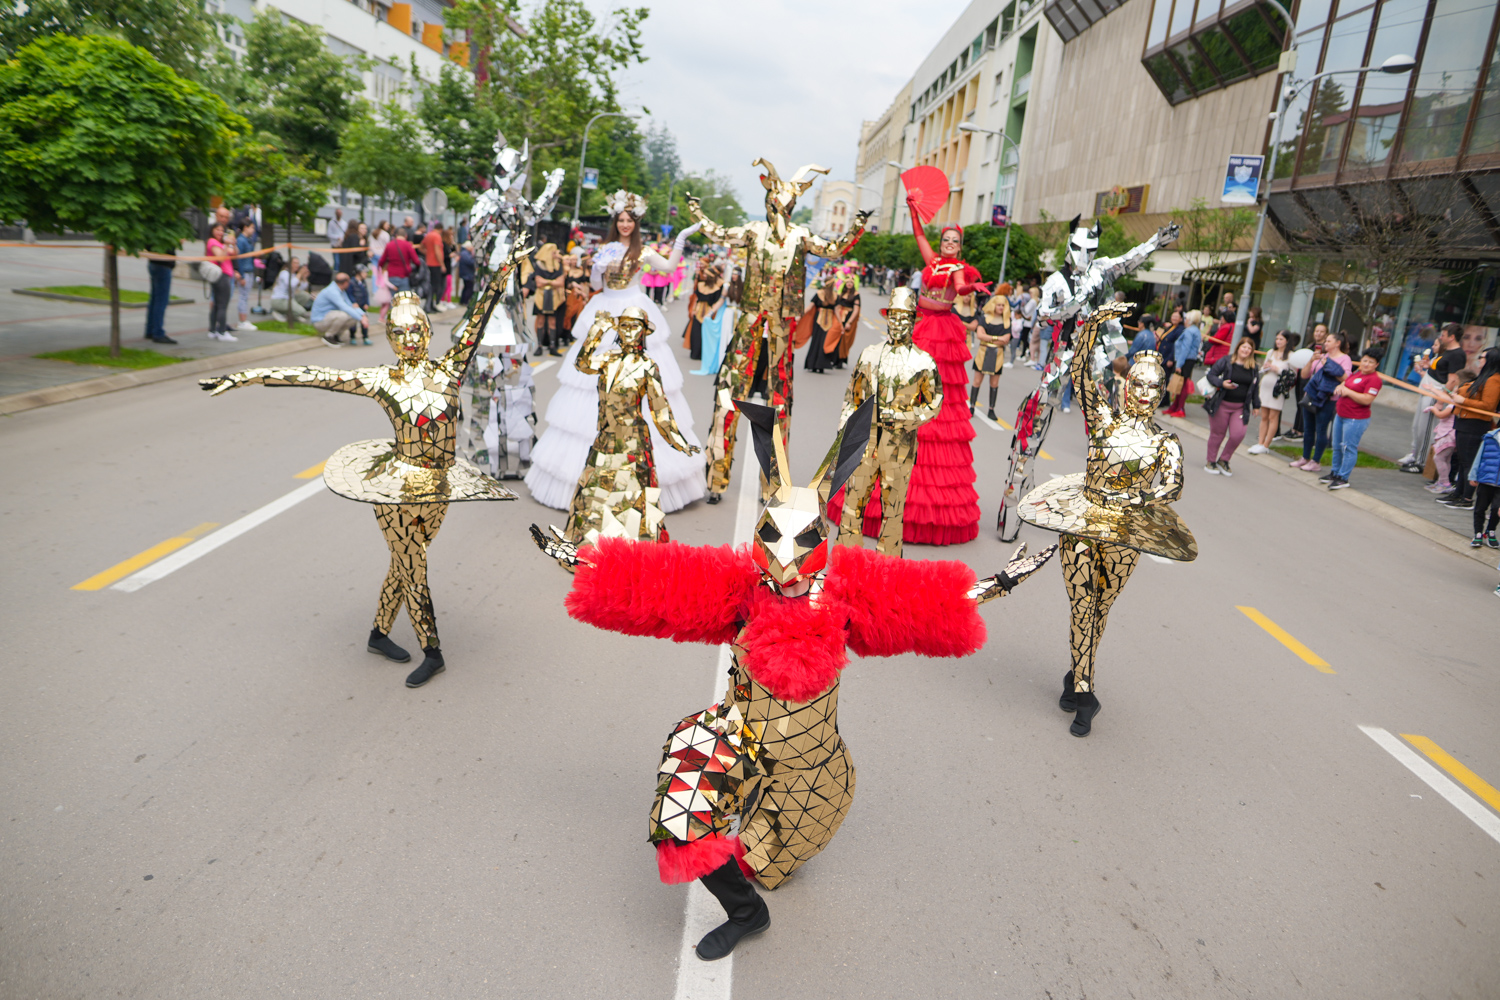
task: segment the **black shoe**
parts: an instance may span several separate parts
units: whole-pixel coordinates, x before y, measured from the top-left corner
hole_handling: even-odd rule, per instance
[[[544,352],[544,346],[538,345],[535,351],[533,356],[541,356]]]
[[[766,930],[770,925],[769,909],[740,868],[737,860],[731,857],[725,864],[699,879],[705,887],[719,901],[729,919],[702,938],[695,949],[698,956],[703,961],[716,961],[729,955],[742,938]]]
[[[995,410],[992,408],[987,411],[987,415],[988,419],[994,422],[998,422],[998,418]]]
[[[367,648],[369,652],[380,654],[395,662],[405,663],[412,658],[409,652],[392,641],[387,635],[376,630],[371,629]]]
[[[716,493],[709,492],[706,501],[709,505],[717,505],[721,500],[723,495]]]
[[[1059,706],[1062,711],[1074,714],[1077,710],[1077,693],[1074,689],[1074,671],[1070,669],[1065,675],[1063,692],[1059,700]]]
[[[1101,706],[1094,692],[1080,692],[1076,698],[1077,715],[1070,727],[1070,732],[1077,737],[1085,737],[1089,735],[1091,728],[1091,720],[1101,711]]]
[[[1477,549],[1483,546],[1486,537],[1482,534],[1475,534],[1469,543],[1470,548]]]
[[[1451,491],[1435,498],[1434,502],[1446,506],[1459,499],[1459,495],[1457,491]]]
[[[1328,489],[1332,491],[1348,488],[1350,484],[1348,480],[1341,477],[1335,477],[1328,485]]]
[[[426,655],[422,663],[407,678],[405,683],[408,688],[416,688],[425,684],[437,674],[443,672],[445,668],[444,661],[439,648],[427,648],[423,650]]]
[[[179,342],[167,336],[158,337],[146,338],[153,343],[168,345],[175,345]]]
[[[1318,483],[1326,485],[1338,477],[1331,471],[1327,474],[1319,477]]]
[[[1419,474],[1424,471],[1424,467],[1415,463],[1406,463],[1399,467],[1400,471],[1404,473],[1412,473]]]
[[[565,353],[564,351],[555,348],[547,352],[553,357],[563,357]]]

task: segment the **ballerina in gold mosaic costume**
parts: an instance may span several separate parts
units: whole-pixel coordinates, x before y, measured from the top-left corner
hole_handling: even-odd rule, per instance
[[[1076,715],[1070,730],[1076,736],[1087,736],[1099,707],[1094,682],[1096,656],[1109,612],[1143,552],[1186,563],[1197,557],[1196,540],[1169,505],[1180,496],[1183,481],[1181,445],[1175,435],[1161,431],[1152,419],[1167,379],[1160,355],[1151,350],[1138,353],[1126,376],[1123,407],[1117,412],[1091,373],[1091,361],[1103,322],[1128,313],[1128,303],[1108,303],[1091,313],[1075,333],[1070,371],[1087,423],[1090,441],[1085,473],[1060,477],[1028,493],[1018,505],[1018,515],[1029,524],[1061,532],[1060,559],[1071,608],[1070,646],[1072,667],[1065,677],[1061,708]]]
[[[419,687],[445,668],[427,579],[427,548],[439,530],[450,502],[514,500],[517,495],[455,454],[462,379],[515,265],[529,251],[524,236],[513,245],[494,279],[469,314],[457,343],[436,362],[428,356],[431,327],[416,293],[398,292],[393,298],[386,334],[398,361],[393,365],[346,371],[313,366],[252,369],[199,381],[213,396],[243,385],[310,387],[371,397],[381,405],[395,431],[395,438],[360,441],[341,448],[327,461],[322,478],[330,490],[342,497],[374,505],[376,517],[391,552],[391,563],[382,590],[367,648],[397,662],[408,662],[411,656],[388,636],[403,603],[426,656],[406,680],[407,687]]]
[[[664,747],[647,831],[663,882],[701,881],[725,909],[728,920],[699,941],[696,954],[705,961],[725,957],[743,937],[769,927],[769,909],[749,880],[773,890],[830,843],[853,803],[856,770],[838,728],[838,696],[848,648],[865,657],[915,653],[931,657],[967,656],[985,643],[985,625],[976,607],[1006,594],[1050,558],[1056,547],[1025,557],[1023,545],[1001,573],[980,580],[961,562],[895,559],[872,551],[828,544],[827,497],[842,488],[865,452],[876,400],[873,395],[846,421],[810,487],[793,486],[774,409],[738,401],[752,428],[755,452],[772,489],[748,547],[633,544],[606,538],[581,548],[531,530],[542,551],[577,571],[566,608],[578,620],[621,633],[731,646],[732,662],[722,700],[675,723]]]
[[[676,424],[655,363],[644,351],[644,340],[654,330],[643,309],[628,306],[617,319],[602,311],[597,314],[574,364],[581,373],[598,375],[599,391],[598,431],[572,502],[564,538],[573,543],[593,542],[602,536],[666,541],[652,442],[642,405],[646,401],[656,426],[667,443],[680,452],[691,455],[701,450],[687,441]],[[620,346],[601,353],[598,349],[607,331],[616,332]]]
[[[877,400],[870,441],[847,486],[840,517],[837,500],[830,510],[830,518],[840,520],[839,544],[861,546],[864,533],[878,538],[877,548],[881,553],[899,558],[902,554],[903,510],[918,447],[917,429],[941,410],[944,389],[933,357],[913,344],[911,336],[916,314],[916,294],[904,286],[893,291],[889,306],[881,311],[888,321],[888,342],[869,346],[860,355],[848,387],[841,417],[841,427],[868,397]],[[878,485],[880,496],[874,513],[866,509]]]
[[[752,164],[766,167],[760,179],[765,191],[766,220],[729,228],[710,221],[702,213],[700,199],[687,195],[688,210],[712,242],[746,250],[745,275],[739,301],[740,313],[716,380],[714,412],[707,447],[707,487],[710,503],[716,503],[729,484],[734,452],[738,415],[734,400],[749,396],[759,368],[764,365],[768,403],[775,409],[782,438],[786,439],[791,413],[794,363],[792,335],[804,309],[805,257],[808,252],[828,259],[844,256],[859,240],[871,211],[858,212],[850,229],[837,240],[826,240],[790,220],[798,197],[813,185],[809,173],[827,173],[828,169],[814,164],[803,165],[788,182],[781,180],[774,166],[762,157]],[[763,497],[769,494],[766,480],[762,480]]]

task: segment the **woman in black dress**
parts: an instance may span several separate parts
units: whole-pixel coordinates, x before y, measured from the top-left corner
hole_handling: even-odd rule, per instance
[[[691,360],[702,361],[702,323],[718,306],[724,294],[724,281],[722,271],[709,256],[704,256],[698,263],[695,273],[693,292],[689,304],[689,322],[684,344],[689,350]]]
[[[804,369],[811,372],[822,373],[836,362],[838,344],[843,334],[835,309],[837,302],[836,282],[830,278],[825,278],[814,295],[811,304],[798,325],[797,336],[810,342],[804,361]]]

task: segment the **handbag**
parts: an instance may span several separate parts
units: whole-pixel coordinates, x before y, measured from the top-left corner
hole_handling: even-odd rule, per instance
[[[224,275],[222,268],[216,264],[206,261],[197,263],[198,275],[201,280],[209,284],[216,284],[220,277]]]
[[[1169,399],[1174,399],[1181,390],[1184,382],[1183,376],[1178,372],[1174,372],[1169,378],[1167,386],[1166,394]]]

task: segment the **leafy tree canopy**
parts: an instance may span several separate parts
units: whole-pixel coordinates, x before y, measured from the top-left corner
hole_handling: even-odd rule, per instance
[[[339,183],[362,195],[383,197],[389,200],[419,200],[437,178],[439,169],[438,158],[424,150],[420,126],[415,114],[395,104],[386,104],[373,114],[366,114],[349,125],[344,132],[342,149],[333,169],[333,177]]]
[[[180,214],[223,190],[236,135],[248,126],[218,96],[183,78],[143,49],[112,37],[55,35],[27,45],[0,66],[0,219],[27,220],[34,229],[92,231],[101,241],[131,254],[166,243],[173,248],[190,230]]]
[[[430,139],[437,156],[436,185],[444,188],[471,191],[480,190],[488,181],[493,162],[493,145],[499,126],[498,118],[492,107],[477,95],[472,75],[451,64],[444,63],[440,80],[425,89],[416,105],[417,116]],[[450,207],[454,207],[454,199],[450,191]]]
[[[54,35],[82,36],[103,35],[114,37],[143,48],[185,78],[202,81],[221,46],[215,28],[224,16],[205,12],[201,0],[29,0],[24,4],[10,4],[0,18],[0,58],[10,58],[29,43]]]
[[[260,204],[267,227],[265,242],[272,243],[275,223],[281,222],[289,225],[294,222],[309,227],[318,209],[326,202],[329,183],[326,173],[308,168],[294,155],[288,154],[277,137],[261,133],[242,140],[236,147],[223,197],[228,204]]]
[[[340,135],[347,125],[364,114],[363,81],[354,63],[330,51],[324,43],[322,29],[287,18],[274,9],[261,11],[245,28],[246,56],[225,73],[226,93],[257,131],[281,137],[289,154],[304,159],[311,168],[327,168],[338,156]]]

